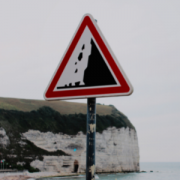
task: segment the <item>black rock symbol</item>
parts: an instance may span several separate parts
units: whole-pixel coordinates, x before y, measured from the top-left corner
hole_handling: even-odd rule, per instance
[[[81,52],[78,57],[78,59],[80,62],[83,56],[82,52]]]
[[[80,81],[76,82],[75,83],[76,88],[78,85],[79,87]]]

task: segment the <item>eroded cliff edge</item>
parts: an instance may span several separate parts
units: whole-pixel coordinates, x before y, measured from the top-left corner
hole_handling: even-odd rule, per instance
[[[85,172],[86,146],[86,104],[76,103],[61,102],[51,103],[47,104],[47,101],[28,100],[12,99],[0,98],[0,127],[3,128],[6,133],[6,139],[9,139],[5,146],[1,146],[1,157],[7,160],[14,167],[23,169],[24,168],[34,170],[38,169],[41,171],[53,171],[70,173],[73,172]],[[97,105],[97,118],[96,151],[96,172],[111,172],[134,171],[139,171],[139,152],[137,134],[134,127],[125,115],[120,112],[113,106]],[[1,136],[1,142],[4,142],[2,138]]]
[[[50,132],[44,133],[38,131],[30,130],[22,135],[32,142],[37,146],[43,149],[51,151],[61,150],[71,156],[44,156],[43,161],[38,160],[32,161],[31,165],[43,171],[71,172],[77,171],[78,172],[85,172],[86,164],[86,136],[81,131],[76,135],[71,136],[64,134],[54,134]],[[96,172],[111,172],[134,171],[139,171],[139,153],[137,135],[134,129],[124,128],[118,128],[112,127],[105,130],[101,133],[96,133]],[[75,164],[78,165],[78,169],[75,171]]]

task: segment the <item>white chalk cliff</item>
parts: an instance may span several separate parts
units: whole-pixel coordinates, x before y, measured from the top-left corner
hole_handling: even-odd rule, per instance
[[[6,147],[10,142],[9,138],[6,134],[6,130],[5,132],[4,128],[0,127],[0,145],[4,147]]]
[[[31,166],[35,167],[43,171],[52,171],[69,173],[74,172],[85,172],[86,166],[86,136],[81,131],[76,135],[69,135],[58,133],[60,134],[54,134],[50,132],[43,133],[39,131],[35,130],[30,130],[23,134],[24,137],[35,144],[37,146],[48,151],[54,151],[61,150],[70,155],[71,156],[44,156],[44,161],[36,160],[31,163]],[[96,172],[111,172],[134,171],[139,171],[139,151],[137,134],[135,130],[127,128],[122,128],[118,129],[114,127],[112,127],[103,131],[102,134],[96,132]]]

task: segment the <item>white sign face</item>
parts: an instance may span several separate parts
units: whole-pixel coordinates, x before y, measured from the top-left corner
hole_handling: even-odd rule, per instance
[[[44,96],[46,100],[63,99],[83,98],[94,97],[121,96],[124,95],[129,95],[134,91],[124,72],[115,57],[109,46],[92,16],[88,14],[84,16],[72,40],[53,77],[46,91]]]
[[[103,87],[110,86],[115,86],[120,85],[117,80],[113,72],[109,66],[106,60],[93,37],[88,27],[86,27],[77,44],[65,68],[54,89],[54,91],[57,91],[71,88],[75,88],[80,89],[89,87],[90,88],[98,87],[99,86]],[[97,65],[97,68],[92,69],[92,70],[89,75],[92,77],[87,78],[91,81],[92,80],[94,81],[89,83],[85,80],[89,73],[86,73],[86,68],[88,71],[89,65],[96,67]],[[94,80],[93,74],[95,74],[98,76],[99,80],[96,84],[92,84],[97,80]],[[108,75],[110,76],[111,80],[114,80],[111,85],[108,80],[106,83],[105,80],[107,80]],[[93,52],[92,48],[96,48]],[[104,74],[102,74],[103,68],[104,70]],[[90,58],[91,56],[96,58]],[[104,79],[105,77],[106,75],[106,79]],[[98,56],[97,54],[98,51]],[[103,82],[104,84],[101,83]]]

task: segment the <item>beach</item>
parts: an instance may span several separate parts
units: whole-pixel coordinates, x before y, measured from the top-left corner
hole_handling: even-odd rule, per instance
[[[78,174],[74,173],[70,173],[72,174],[68,173],[69,174],[65,173],[51,172],[40,172],[30,173],[27,171],[23,172],[19,172],[7,173],[0,173],[0,180],[22,180],[31,179],[31,180],[33,179],[49,177],[65,176],[71,176],[75,175],[74,176]]]
[[[98,178],[104,180],[128,179],[133,180],[168,180],[172,179],[175,180],[179,180],[180,176],[180,163],[178,162],[156,163],[150,162],[152,163],[140,163],[141,171],[143,172],[139,173],[111,173],[98,174]],[[27,170],[26,172],[6,173],[0,173],[0,180],[34,180],[39,178],[43,178],[40,180],[67,180],[68,177],[68,180],[85,180],[85,174],[81,175],[73,173],[71,174],[60,173],[54,172],[43,172],[29,173]]]
[[[24,180],[29,179],[31,178],[26,176],[20,175],[18,176],[9,176],[1,177],[0,180]]]

